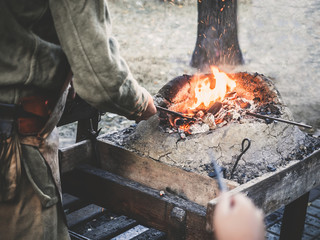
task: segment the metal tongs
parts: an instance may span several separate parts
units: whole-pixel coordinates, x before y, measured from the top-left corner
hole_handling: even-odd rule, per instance
[[[156,106],[156,107],[158,111],[162,111],[179,117],[184,118],[190,121],[196,121],[197,119],[193,117],[190,117],[185,114],[178,112],[170,110],[169,109],[158,106]],[[205,112],[208,112],[214,115],[219,112],[222,107],[222,103],[220,102],[216,102]]]
[[[160,111],[166,112],[173,115],[183,118],[184,118],[190,121],[196,121],[196,119],[192,117],[190,117],[184,114],[170,110],[159,106],[156,106],[157,110]]]

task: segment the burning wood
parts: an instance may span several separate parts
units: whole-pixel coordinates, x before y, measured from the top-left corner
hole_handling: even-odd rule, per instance
[[[176,131],[182,131],[188,134],[193,134],[215,129],[223,126],[232,121],[236,121],[240,122],[245,116],[247,111],[258,112],[270,105],[268,110],[274,114],[280,114],[279,110],[276,106],[277,102],[277,98],[275,93],[269,90],[267,84],[262,81],[258,81],[253,77],[248,74],[246,78],[238,78],[234,75],[227,75],[216,68],[212,68],[212,74],[189,76],[185,75],[174,79],[161,89],[159,93],[161,99],[160,104],[166,107],[170,111],[181,113],[181,116],[175,114],[170,116],[161,114],[163,126],[169,123],[167,131],[172,132],[172,128]],[[192,121],[183,121],[179,118],[184,118],[184,116],[195,119]],[[176,92],[175,88],[181,89]]]

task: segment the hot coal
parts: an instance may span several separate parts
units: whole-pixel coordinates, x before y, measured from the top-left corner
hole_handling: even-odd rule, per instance
[[[268,165],[267,168],[270,172],[273,172],[277,170],[273,165]]]
[[[200,79],[206,79],[210,78],[210,84],[216,81],[211,73],[197,77],[186,75],[181,76],[174,79],[165,85],[156,96],[156,101],[159,105],[174,111],[178,111],[184,114],[188,114],[197,119],[197,121],[190,123],[183,123],[183,119],[176,121],[178,117],[167,114],[161,114],[161,125],[165,131],[170,131],[179,129],[184,131],[188,134],[194,134],[222,127],[232,121],[236,121],[240,122],[245,116],[246,111],[271,114],[278,117],[281,113],[277,106],[280,102],[278,97],[278,93],[268,79],[262,75],[258,74],[239,73],[237,74],[229,74],[229,77],[235,81],[237,86],[232,92],[227,92],[225,98],[219,101],[213,103],[207,109],[203,106],[198,109],[191,111],[187,108],[194,102],[195,96],[195,89]],[[208,124],[207,128],[204,124]]]

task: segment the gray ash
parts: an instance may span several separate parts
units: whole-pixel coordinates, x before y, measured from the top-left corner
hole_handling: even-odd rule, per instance
[[[251,171],[243,171],[239,165],[231,179],[229,170],[232,168],[227,168],[223,167],[221,168],[222,172],[224,178],[235,181],[240,184],[245,183],[268,172],[272,172],[277,171],[278,167],[285,166],[289,162],[293,160],[302,160],[306,158],[316,151],[320,149],[320,137],[314,137],[310,135],[306,135],[304,141],[298,148],[293,150],[283,161],[281,161],[279,165],[272,165],[272,164],[264,166],[259,167],[255,166],[251,166]],[[212,164],[205,164],[200,166],[206,173],[207,171],[208,176],[212,178],[216,178],[216,174]]]
[[[305,141],[301,144],[300,144],[299,148],[292,151],[285,160],[287,161],[296,160],[302,160],[304,159],[315,151],[320,149],[320,139],[319,137],[315,137],[308,135],[307,134]]]

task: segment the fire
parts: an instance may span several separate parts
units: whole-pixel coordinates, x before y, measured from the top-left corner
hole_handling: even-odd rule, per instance
[[[234,90],[236,86],[236,82],[228,77],[227,74],[221,71],[215,67],[211,67],[212,75],[207,74],[205,75],[196,75],[191,79],[190,86],[190,91],[186,101],[178,101],[178,104],[171,105],[169,109],[176,112],[183,114],[187,117],[197,119],[202,119],[211,109],[217,101],[222,102],[226,94]],[[171,125],[186,133],[190,133],[190,128],[193,124],[195,120],[187,120],[183,118],[174,116],[168,119]],[[185,99],[185,93],[186,92],[182,91],[179,99]],[[215,124],[219,123],[219,119],[215,119]]]
[[[236,86],[236,82],[231,79],[223,72],[221,72],[218,68],[214,67],[211,67],[212,72],[215,78],[215,85],[216,86],[212,87],[212,82],[208,77],[204,79],[197,79],[197,84],[195,88],[195,103],[189,108],[192,110],[196,109],[203,105],[205,108],[209,108],[212,103],[218,100],[222,100],[226,94],[226,93],[232,91]]]

